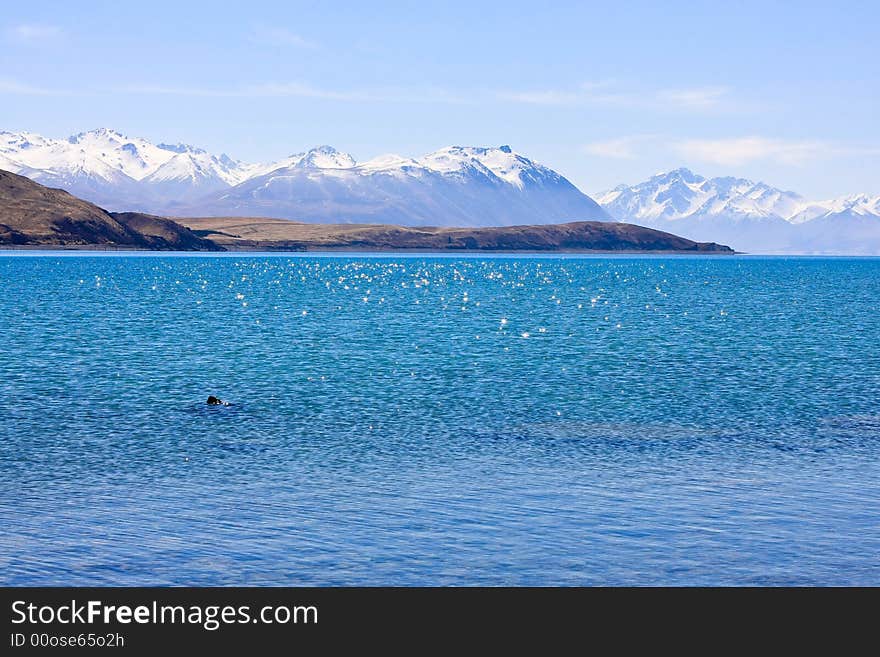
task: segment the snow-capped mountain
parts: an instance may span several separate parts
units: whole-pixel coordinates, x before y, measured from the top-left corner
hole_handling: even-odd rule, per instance
[[[615,214],[619,214],[653,220],[679,220],[694,216],[715,216],[722,215],[739,218],[781,217],[790,215],[804,202],[804,198],[793,192],[778,190],[760,182],[730,177],[707,179],[683,167],[666,173],[658,174],[646,181],[631,187],[623,185],[603,194],[597,199],[604,207],[613,209]]]
[[[818,219],[826,219],[845,216],[855,216],[865,217],[880,216],[880,196],[871,197],[866,194],[857,194],[828,200],[808,203],[802,205],[788,219],[793,223],[802,223]]]
[[[269,163],[244,163],[184,144],[157,144],[101,128],[65,139],[53,139],[30,133],[0,132],[0,167],[69,192],[112,210],[133,210],[169,214],[245,214],[328,222],[382,221],[417,225],[454,225],[471,226],[554,222],[583,219],[608,220],[601,207],[559,174],[512,151],[507,145],[499,148],[448,147],[416,159],[387,155],[358,164],[352,156],[325,145]]]
[[[59,140],[28,132],[0,132],[0,167],[52,187],[59,187],[113,211],[138,211],[170,215],[253,215],[319,222],[377,222],[409,225],[476,226],[554,223],[577,220],[619,220],[664,230],[699,241],[715,241],[749,252],[880,253],[880,197],[860,194],[816,202],[760,182],[731,177],[706,178],[683,168],[656,175],[634,186],[622,185],[598,196],[599,205],[560,174],[503,146],[495,148],[452,146],[415,158],[387,154],[359,163],[352,156],[325,145],[269,163],[246,163],[185,144],[154,143],[109,129],[98,129]]]
[[[622,185],[598,195],[597,201],[617,220],[665,230],[693,239],[714,241],[731,245],[738,250],[753,252],[880,253],[880,197],[870,197],[864,194],[823,201],[808,201],[798,194],[774,188],[764,183],[731,177],[707,178],[683,168],[653,176],[648,180],[633,186]]]
[[[100,129],[78,134],[65,139],[53,139],[30,133],[0,132],[0,167],[25,176],[47,185],[62,188],[78,196],[114,209],[141,209],[153,199],[161,206],[163,199],[190,199],[236,184],[247,176],[246,167],[224,155],[219,157],[188,145],[153,144],[145,139],[128,137],[111,129]]]
[[[476,226],[549,223],[582,219],[607,220],[607,215],[596,203],[559,174],[514,152],[507,145],[499,148],[448,147],[416,159],[387,154],[358,165],[351,156],[323,145],[302,155],[291,156],[287,165],[254,177],[230,189],[184,208],[187,214],[219,214],[276,216],[306,221],[400,223],[410,225],[447,225]]]
[[[155,198],[182,202],[198,198],[215,191],[227,188],[240,182],[248,177],[247,168],[225,155],[218,157],[210,154],[203,150],[183,145],[174,146],[160,145],[167,149],[174,148],[174,155],[140,181],[141,192]]]
[[[306,169],[344,169],[356,166],[356,161],[350,154],[342,153],[327,145],[314,148],[306,152],[296,155],[290,157],[296,161],[295,167]]]

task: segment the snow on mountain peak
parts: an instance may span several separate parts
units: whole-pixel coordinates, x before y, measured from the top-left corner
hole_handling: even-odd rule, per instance
[[[448,146],[423,156],[417,160],[420,165],[435,172],[443,174],[456,173],[469,169],[488,170],[475,155],[475,149],[470,147]]]
[[[462,225],[606,218],[606,214],[561,175],[515,152],[508,144],[495,147],[449,146],[417,158],[386,154],[358,164],[352,156],[325,144],[269,164],[248,164],[183,143],[170,144],[129,137],[111,128],[100,128],[62,139],[48,138],[34,133],[0,131],[0,167],[113,208],[162,212],[170,208],[216,208],[227,211],[278,212],[279,216],[360,219],[394,218],[401,222],[429,223],[458,222]],[[756,243],[767,244],[767,235],[774,234],[785,249],[790,235],[785,230],[808,223],[813,235],[825,229],[829,235],[852,225],[868,231],[876,223],[880,232],[880,196],[858,194],[822,201],[806,201],[797,194],[754,181],[730,176],[707,178],[683,167],[657,174],[637,185],[620,185],[597,198],[613,218],[672,231],[694,239],[705,239],[749,247],[743,235],[754,229]]]
[[[880,197],[859,194],[822,201],[808,201],[796,193],[775,188],[761,182],[729,176],[706,179],[686,169],[676,169],[631,186],[622,185],[598,196],[597,200],[614,219],[669,231],[699,241],[716,241],[751,252],[880,253]]]
[[[119,174],[137,180],[143,179],[173,155],[165,152],[145,139],[131,139],[114,129],[100,128],[71,136],[64,140],[43,138],[36,148],[19,150],[17,159],[24,165],[36,169],[46,170],[62,176],[87,175],[114,180]]]
[[[123,142],[127,142],[128,138],[116,130],[108,128],[98,128],[68,137],[67,141],[72,144],[77,144],[95,142],[108,142],[112,143]]]
[[[76,192],[76,178],[103,179],[111,184],[120,177],[135,182],[151,183],[188,180],[194,187],[218,180],[229,186],[276,170],[291,168],[325,170],[356,169],[362,174],[380,171],[397,175],[420,176],[428,174],[476,176],[496,184],[508,184],[520,190],[529,184],[554,184],[564,179],[554,172],[518,154],[508,145],[492,147],[450,146],[416,159],[394,156],[384,156],[370,160],[359,166],[354,157],[327,145],[322,145],[269,164],[245,164],[225,156],[217,157],[199,148],[183,143],[152,143],[146,139],[129,137],[112,128],[98,128],[63,139],[51,139],[28,133],[0,133],[0,148],[5,166],[18,172],[33,171],[35,179],[50,180],[60,178]]]
[[[864,193],[860,193],[826,200],[803,203],[788,220],[793,223],[798,224],[825,217],[832,217],[846,214],[861,217],[875,217],[880,219],[880,195],[873,197]]]
[[[148,176],[144,181],[151,182],[165,182],[169,181],[188,182],[195,187],[234,185],[243,179],[235,162],[224,161],[200,149],[191,149],[177,153]]]
[[[772,188],[764,183],[729,176],[708,179],[685,168],[680,168],[668,172],[655,175],[648,180],[633,186],[622,185],[600,195],[597,200],[614,216],[628,221],[677,220],[699,217],[727,216],[733,218],[787,218],[793,214],[804,200],[795,193]]]
[[[315,147],[304,153],[297,156],[291,156],[291,158],[300,157],[294,166],[301,168],[336,169],[346,169],[356,166],[356,161],[351,155],[341,152],[330,146],[324,145]]]
[[[180,154],[181,153],[204,153],[204,150],[190,145],[181,143],[173,144],[159,143],[157,146],[158,148]]]
[[[42,136],[35,133],[25,132],[16,132],[0,131],[0,153],[12,153],[23,150],[27,150],[41,147],[46,145],[50,141]]]
[[[706,179],[701,176],[684,167],[679,168],[664,172],[660,172],[654,175],[651,180],[671,182],[679,181],[688,184],[696,184],[704,181]]]
[[[545,223],[585,220],[608,220],[608,215],[590,198],[561,176],[516,154],[511,149],[450,146],[416,159],[387,154],[354,166],[354,160],[328,148],[318,148],[302,155],[294,166],[275,167],[211,198],[206,198],[191,212],[248,214],[263,213],[305,221],[398,223],[404,225],[483,226]],[[324,164],[323,157],[349,165],[341,168],[315,168]]]
[[[414,159],[395,154],[381,155],[359,164],[358,169],[362,172],[366,173],[377,172],[406,172],[422,168],[419,163]]]
[[[131,138],[114,129],[99,128],[60,139],[52,139],[26,133],[0,133],[0,153],[4,153],[4,165],[20,172],[28,171],[35,179],[49,182],[60,181],[75,191],[81,189],[76,180],[88,180],[85,190],[91,190],[96,180],[104,180],[111,185],[117,185],[119,180],[152,182],[173,180],[186,181],[202,186],[208,181],[221,181],[217,184],[232,185],[246,178],[247,167],[228,158],[217,158],[203,150],[186,144],[154,144],[143,138]]]
[[[458,172],[470,168],[484,171],[506,183],[521,189],[529,182],[538,182],[544,180],[552,180],[556,182],[562,178],[558,174],[516,153],[507,144],[499,147],[448,146],[425,156],[417,160],[421,165],[440,173]]]

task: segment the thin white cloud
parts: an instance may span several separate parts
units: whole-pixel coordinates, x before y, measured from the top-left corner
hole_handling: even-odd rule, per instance
[[[261,25],[254,28],[250,36],[250,40],[254,43],[260,45],[267,45],[279,47],[290,47],[310,49],[318,47],[316,43],[284,27],[276,27]]]
[[[801,165],[808,161],[824,154],[833,154],[834,147],[821,141],[789,140],[756,136],[716,139],[687,139],[671,144],[671,148],[683,157],[709,163],[728,166],[737,166],[757,161],[770,161],[786,165]]]
[[[500,92],[499,97],[501,100],[525,104],[544,105],[569,105],[576,104],[583,100],[580,95],[572,92],[553,90],[533,90],[531,91],[522,91]]]
[[[48,41],[52,41],[60,37],[63,33],[60,27],[54,25],[46,24],[27,23],[13,26],[7,29],[7,35],[12,39],[21,43],[44,43]]]
[[[470,104],[474,101],[441,88],[432,87],[418,88],[385,88],[340,90],[324,88],[301,82],[268,82],[264,83],[221,89],[143,84],[123,86],[110,90],[115,93],[201,97],[246,98],[272,97],[279,98],[288,97],[347,102],[377,102]]]
[[[684,110],[698,111],[715,108],[723,104],[727,89],[719,87],[653,91],[642,93],[618,90],[616,83],[607,81],[585,83],[566,90],[542,89],[526,91],[452,90],[432,86],[418,87],[384,87],[345,89],[331,89],[300,81],[266,82],[224,89],[143,84],[130,85],[113,90],[128,93],[188,96],[223,97],[294,97],[353,102],[380,102],[462,104],[473,105],[503,102],[544,106],[582,106],[599,105],[660,110],[672,108]]]
[[[221,90],[213,90],[205,88],[191,87],[180,87],[164,85],[150,84],[132,84],[109,89],[109,93],[118,93],[148,95],[185,96],[198,97],[229,97],[233,95],[229,92],[225,92]]]
[[[0,78],[0,95],[41,95],[45,96],[52,95],[61,95],[65,93],[64,91],[47,89],[20,82],[14,79]]]
[[[657,99],[662,102],[667,103],[680,108],[697,109],[709,109],[718,106],[728,93],[728,89],[724,87],[706,87],[704,88],[683,89],[675,90],[664,90],[657,93]]]
[[[581,150],[592,156],[611,159],[634,160],[647,155],[669,157],[694,163],[706,163],[732,167],[763,161],[789,166],[799,166],[815,160],[844,157],[871,156],[880,155],[880,147],[870,144],[850,144],[828,140],[812,139],[784,139],[759,136],[748,136],[706,139],[680,138],[658,134],[636,134],[596,141],[584,145]]]
[[[827,144],[826,153],[830,156],[873,156],[880,155],[880,146],[869,145],[835,144]]]
[[[638,158],[637,147],[646,142],[655,139],[655,135],[631,135],[613,139],[598,141],[584,145],[584,151],[589,154],[605,158],[630,160]]]
[[[147,84],[141,84],[129,85],[112,89],[113,93],[129,93],[133,94],[202,97],[236,98],[259,97],[296,97],[341,100],[354,100],[363,98],[360,94],[352,92],[340,92],[317,88],[304,83],[292,82],[290,83],[267,83],[242,87],[234,87],[227,89],[215,89],[202,87],[174,86]]]
[[[663,109],[675,109],[695,111],[702,111],[721,107],[728,104],[726,97],[729,93],[729,88],[716,86],[676,89],[632,90],[610,82],[586,83],[574,88],[564,89],[541,89],[498,92],[497,98],[509,102],[549,106],[580,106],[601,105],[634,108]]]
[[[496,97],[503,101],[526,104],[550,106],[571,106],[593,104],[629,104],[633,100],[625,94],[613,91],[614,83],[609,81],[601,81],[599,82],[585,82],[575,87],[563,89],[510,90],[497,92]]]
[[[271,97],[293,97],[354,102],[376,100],[370,92],[361,91],[337,90],[326,89],[299,82],[288,82],[286,83],[266,83],[243,87],[237,91],[235,95],[246,96]]]

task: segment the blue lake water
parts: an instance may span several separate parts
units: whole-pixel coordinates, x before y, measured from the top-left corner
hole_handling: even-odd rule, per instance
[[[11,254],[0,258],[0,585],[454,584],[525,585],[636,584],[880,584],[880,259],[705,257],[496,257],[245,255],[212,256]],[[230,400],[232,407],[206,407],[209,393]]]

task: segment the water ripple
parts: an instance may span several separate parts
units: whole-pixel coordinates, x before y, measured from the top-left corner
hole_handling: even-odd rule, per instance
[[[476,257],[164,256],[48,256],[0,256],[0,584],[880,584],[880,398],[880,259]],[[233,406],[206,407],[209,393],[230,400]]]

